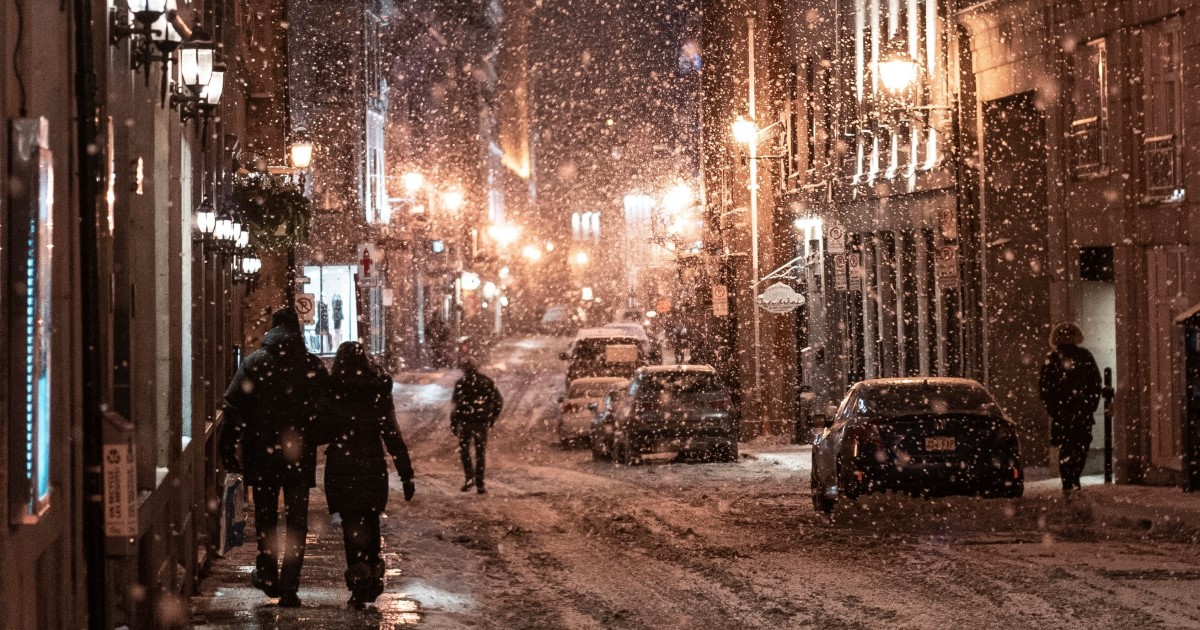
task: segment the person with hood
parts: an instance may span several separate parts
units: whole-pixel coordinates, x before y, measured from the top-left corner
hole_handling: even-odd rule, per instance
[[[250,582],[270,597],[278,597],[280,607],[299,607],[298,590],[306,543],[309,491],[315,484],[316,450],[320,432],[317,425],[319,408],[326,384],[327,372],[320,359],[306,350],[296,311],[288,306],[273,313],[271,328],[264,337],[261,348],[248,356],[239,368],[225,394],[224,419],[219,448],[224,466],[229,472],[242,472],[247,485],[252,487],[258,546],[256,564]],[[280,536],[278,501],[282,492],[285,511],[285,533]]]
[[[476,362],[469,357],[459,361],[463,376],[456,382],[452,398],[451,429],[457,437],[465,478],[461,491],[466,492],[475,487],[480,495],[486,492],[484,484],[485,456],[488,432],[504,408],[502,396],[490,378],[479,372]],[[475,461],[473,466],[471,456],[472,442],[475,450]]]
[[[389,493],[387,466],[384,449],[390,454],[402,483],[405,501],[411,501],[415,491],[412,466],[406,445],[397,426],[392,391],[393,381],[370,356],[362,344],[356,341],[340,344],[333,363],[327,391],[325,422],[331,439],[326,451],[325,488],[329,512],[341,514],[347,568],[344,579],[352,594],[348,604],[351,608],[362,609],[366,603],[374,602],[383,591],[384,562],[381,556],[380,515],[387,505]]]
[[[1080,480],[1092,439],[1093,415],[1098,406],[1101,395],[1101,376],[1093,355],[1080,345],[1083,341],[1083,333],[1076,324],[1068,322],[1055,325],[1051,338],[1051,350],[1042,366],[1039,382],[1041,400],[1050,418],[1050,442],[1059,448],[1059,466],[1064,496],[1080,488]]]

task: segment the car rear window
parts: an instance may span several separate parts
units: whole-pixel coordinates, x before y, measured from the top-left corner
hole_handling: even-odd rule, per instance
[[[608,346],[612,345],[629,347],[626,352],[614,352],[613,356],[631,357],[630,363],[637,362],[641,353],[636,340],[623,338],[602,338],[600,339],[582,339],[577,342],[574,349],[574,360],[580,362],[608,362],[609,354],[607,350]]]
[[[725,395],[725,389],[716,375],[711,373],[683,372],[652,374],[644,376],[638,386],[638,396],[656,396],[662,394],[678,395],[683,394]]]
[[[874,388],[859,395],[857,412],[890,415],[912,413],[978,413],[994,407],[995,402],[988,392],[982,388],[957,385],[946,385],[931,384],[925,385]]]
[[[586,398],[591,399],[598,399],[602,398],[613,389],[617,388],[622,384],[618,380],[610,383],[575,383],[571,385],[568,393],[568,397],[574,399]]]

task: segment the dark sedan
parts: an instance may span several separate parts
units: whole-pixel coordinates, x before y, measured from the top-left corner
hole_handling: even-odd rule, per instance
[[[852,500],[872,492],[897,491],[926,496],[942,496],[964,494],[997,497],[1020,497],[1023,492],[1023,473],[1015,424],[1005,416],[987,389],[973,380],[946,378],[871,379],[854,385],[815,439],[812,454],[812,492],[814,508],[829,513],[838,500]]]
[[[643,454],[672,451],[682,454],[697,453],[718,461],[732,462],[738,459],[736,415],[732,411],[731,398],[714,369],[708,366],[678,365],[674,366],[651,366],[638,369],[628,387],[612,393],[598,406],[592,432],[593,450],[597,456],[610,456],[619,464],[637,464]]]

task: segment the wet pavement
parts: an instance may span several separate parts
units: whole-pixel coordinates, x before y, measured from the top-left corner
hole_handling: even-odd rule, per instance
[[[1031,481],[1029,497],[1019,500],[868,498],[825,519],[812,512],[808,487],[808,447],[765,442],[743,445],[742,461],[731,464],[682,464],[658,457],[632,469],[593,459],[587,450],[562,450],[551,430],[563,366],[554,357],[565,340],[537,338],[502,343],[484,370],[495,377],[508,402],[489,447],[489,494],[462,493],[454,440],[448,431],[447,404],[455,373],[403,374],[395,390],[400,424],[414,458],[418,491],[413,503],[403,503],[397,478],[383,529],[389,570],[386,593],[373,611],[346,610],[340,530],[330,521],[320,489],[313,492],[310,541],[300,594],[305,606],[297,610],[279,609],[247,583],[254,556],[251,544],[218,561],[193,604],[192,623],[201,628],[770,628],[937,628],[1200,628],[1200,550],[1192,540],[1110,526],[1091,489],[1067,504],[1052,491],[1053,483]]]

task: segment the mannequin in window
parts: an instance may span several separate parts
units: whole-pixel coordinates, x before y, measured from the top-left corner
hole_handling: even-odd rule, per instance
[[[342,330],[342,323],[344,318],[343,303],[340,294],[335,294],[332,299],[331,305],[332,319],[333,347],[339,347],[344,338]]]
[[[331,340],[329,325],[329,306],[323,298],[317,305],[317,320],[316,324],[317,334],[320,340],[319,350],[321,353],[332,351],[333,347]]]

